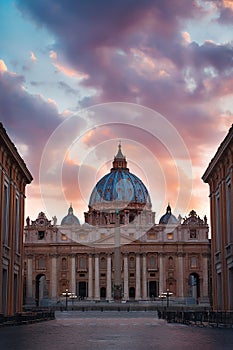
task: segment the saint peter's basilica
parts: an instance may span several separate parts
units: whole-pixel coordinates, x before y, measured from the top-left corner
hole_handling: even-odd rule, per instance
[[[185,218],[175,217],[169,204],[163,216],[156,223],[155,214],[152,210],[151,200],[147,188],[137,176],[131,173],[127,165],[127,161],[119,145],[118,153],[114,158],[112,167],[109,173],[102,177],[95,186],[90,196],[88,211],[84,213],[85,223],[81,225],[71,205],[59,226],[55,217],[50,220],[42,211],[34,220],[27,218],[24,241],[25,256],[24,267],[24,305],[49,305],[54,304],[61,299],[62,293],[67,291],[78,300],[109,301],[115,300],[128,301],[153,300],[159,302],[164,294],[169,292],[171,296],[171,302],[182,304],[209,304],[210,298],[210,242],[208,238],[208,228],[206,217],[200,218],[193,209],[189,214],[184,212]]]

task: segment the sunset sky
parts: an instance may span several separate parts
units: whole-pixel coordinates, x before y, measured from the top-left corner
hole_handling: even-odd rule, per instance
[[[200,216],[209,215],[208,185],[203,183],[201,177],[233,122],[233,0],[198,1],[184,0],[102,0],[96,1],[84,0],[5,0],[0,2],[0,119],[35,179],[27,188],[26,213],[34,220],[40,211],[44,211],[49,219],[56,215],[59,223],[66,214],[71,203],[77,216],[83,223],[83,212],[87,210],[89,197],[97,180],[109,171],[120,141],[131,172],[141,178],[149,190],[157,223],[169,202],[175,215],[184,217],[194,208]]]

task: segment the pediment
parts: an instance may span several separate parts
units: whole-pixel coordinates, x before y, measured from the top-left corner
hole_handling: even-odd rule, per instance
[[[112,247],[119,246],[119,244],[114,234],[110,234],[110,235],[103,237],[100,239],[94,242],[93,243],[94,246],[100,247],[104,246],[108,247]],[[120,241],[119,239],[120,245],[124,245],[134,243],[135,241],[136,240],[131,237],[127,236],[123,234],[120,234]]]

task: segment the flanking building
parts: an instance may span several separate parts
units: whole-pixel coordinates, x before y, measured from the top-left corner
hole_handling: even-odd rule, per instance
[[[25,294],[24,299],[26,305],[47,305],[57,302],[66,291],[78,299],[97,300],[157,300],[166,293],[170,293],[173,302],[209,305],[210,291],[209,287],[210,273],[210,242],[208,238],[208,226],[206,218],[201,219],[193,209],[185,219],[174,217],[169,204],[165,214],[155,224],[155,214],[152,210],[150,196],[145,186],[140,179],[129,171],[126,160],[119,144],[119,150],[113,161],[113,168],[96,185],[91,193],[88,210],[84,215],[85,223],[81,226],[78,218],[74,214],[71,206],[59,226],[55,217],[50,221],[42,211],[35,220],[27,219],[27,224],[25,228]]]
[[[23,265],[23,243],[24,221],[24,212],[25,190],[26,185],[32,182],[32,177],[23,160],[20,156],[15,146],[7,134],[1,122],[0,124],[0,284],[1,288],[0,295],[0,314],[10,316],[22,311],[23,291],[22,275]]]
[[[212,259],[213,300],[213,308],[216,310],[233,310],[233,125],[220,145],[215,155],[208,166],[202,178],[204,182],[209,183],[210,195],[211,223],[212,247],[211,251]]]

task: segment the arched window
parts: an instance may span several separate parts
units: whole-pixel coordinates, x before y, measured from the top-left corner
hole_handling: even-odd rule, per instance
[[[193,273],[189,275],[188,283],[189,285],[189,296],[195,299],[196,303],[197,302],[199,297],[200,297],[200,279],[198,274],[197,273]]]

